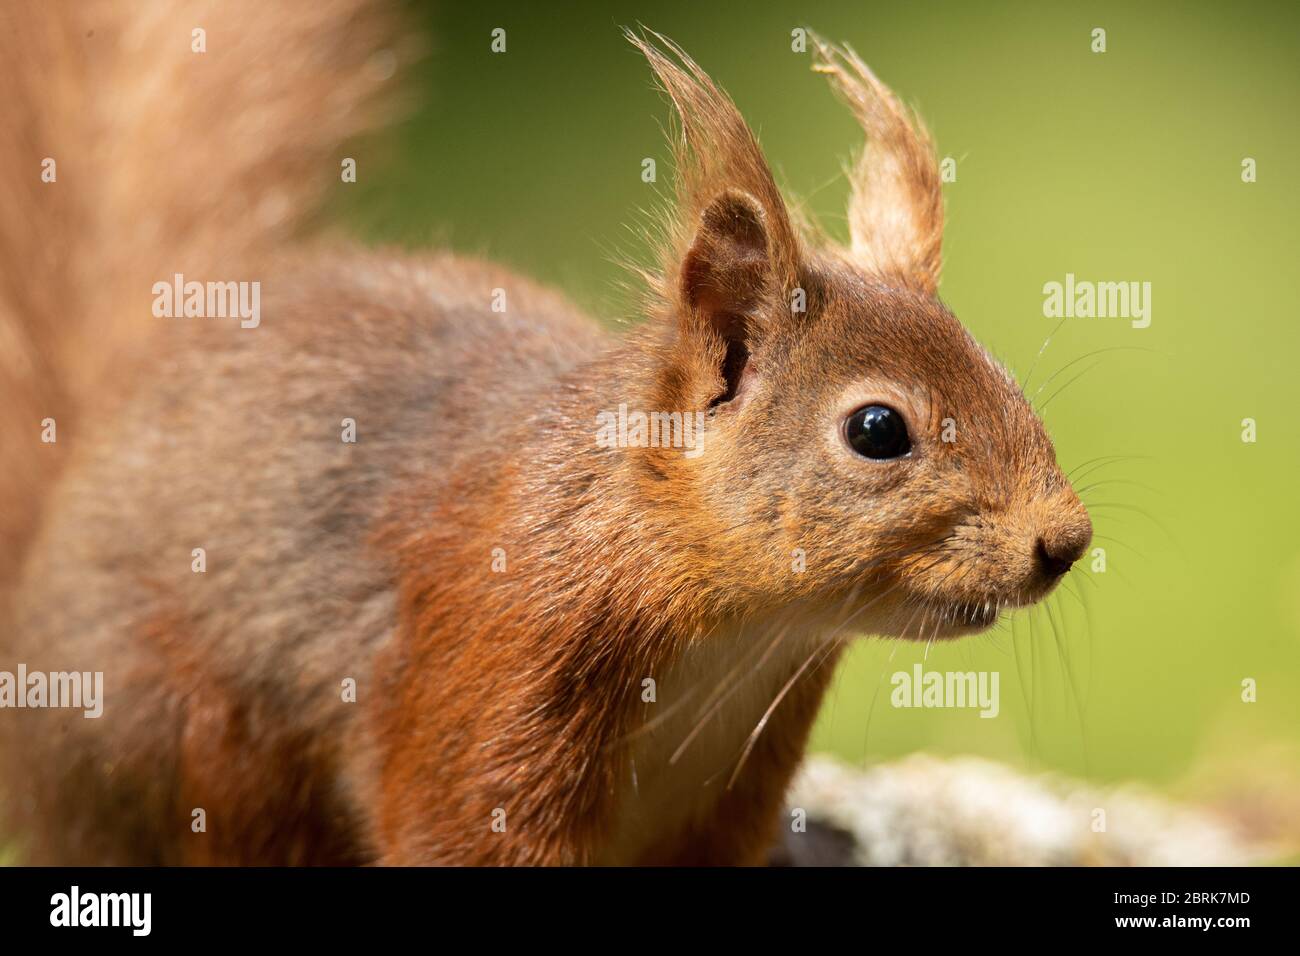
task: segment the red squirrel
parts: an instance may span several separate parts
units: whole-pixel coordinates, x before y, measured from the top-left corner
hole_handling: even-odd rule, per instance
[[[1,138],[6,182],[23,183],[3,216],[3,271],[0,330],[11,347],[3,378],[5,596],[0,668],[104,673],[102,717],[56,708],[0,710],[8,830],[29,862],[85,864],[756,864],[764,859],[830,675],[847,640],[862,633],[932,641],[978,632],[1047,594],[1088,547],[1092,526],[1023,392],[937,299],[944,200],[927,131],[850,49],[815,40],[811,60],[860,121],[868,143],[850,174],[849,245],[839,246],[792,213],[739,110],[690,57],[663,36],[631,35],[675,109],[676,197],[647,286],[644,322],[616,336],[554,292],[497,265],[446,253],[404,254],[288,240],[338,164],[337,144],[380,114],[396,18],[380,3],[328,0],[293,16],[234,0],[195,17],[178,8],[32,4],[0,41],[18,103]],[[259,321],[151,316],[147,292],[180,276],[261,283]],[[207,52],[176,47],[192,23],[206,26]],[[58,159],[57,182],[35,182],[44,155]]]

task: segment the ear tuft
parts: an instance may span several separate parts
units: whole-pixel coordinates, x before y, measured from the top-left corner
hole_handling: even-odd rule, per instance
[[[746,195],[748,203],[759,210],[771,275],[778,284],[795,284],[800,254],[798,237],[785,203],[756,140],[733,102],[679,46],[662,36],[646,29],[643,36],[627,30],[627,39],[645,55],[661,87],[674,104],[677,120],[673,145],[676,171],[676,211],[669,225],[669,242],[664,250],[665,274],[672,275],[698,236],[701,221],[707,222],[711,206],[721,194],[733,191]]]
[[[933,144],[925,127],[907,110],[850,47],[837,47],[813,35],[815,49],[813,70],[827,75],[836,91],[851,109],[867,136],[867,144],[854,167],[849,212],[852,256],[865,268],[878,274],[893,276],[932,295],[940,280],[943,209],[941,182]]]

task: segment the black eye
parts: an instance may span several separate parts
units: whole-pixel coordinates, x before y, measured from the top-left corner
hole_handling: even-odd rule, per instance
[[[856,452],[864,457],[877,460],[897,458],[907,454],[912,448],[906,425],[901,414],[888,407],[880,405],[868,405],[852,413],[846,421],[845,434],[849,444]]]

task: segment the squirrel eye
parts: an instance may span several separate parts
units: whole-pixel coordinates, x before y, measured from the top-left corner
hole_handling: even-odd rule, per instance
[[[845,436],[851,448],[860,455],[869,459],[879,460],[896,458],[906,455],[912,448],[906,425],[901,414],[888,407],[880,405],[867,405],[853,412],[845,422]]]

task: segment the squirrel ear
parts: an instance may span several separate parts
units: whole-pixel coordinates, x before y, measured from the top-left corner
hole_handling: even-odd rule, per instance
[[[851,173],[851,195],[848,212],[852,256],[868,271],[891,276],[932,295],[939,283],[944,212],[941,183],[933,142],[923,124],[906,109],[851,48],[834,46],[815,36],[814,70],[828,76],[835,90],[854,113],[867,136],[867,143]]]
[[[768,273],[777,284],[795,284],[800,258],[798,235],[758,143],[732,101],[680,47],[660,35],[647,31],[668,53],[644,38],[628,31],[627,37],[647,58],[661,86],[673,102],[678,121],[673,147],[676,171],[674,212],[667,225],[662,253],[665,275],[672,275],[697,247],[702,233],[724,234],[725,219],[751,223],[745,230],[752,237],[763,235],[761,246],[769,262]],[[720,197],[736,197],[720,206]]]
[[[762,207],[751,195],[735,190],[727,190],[705,206],[694,238],[681,263],[679,286],[681,301],[680,320],[683,332],[691,339],[703,331],[721,340],[723,350],[713,358],[711,378],[721,380],[721,390],[712,397],[710,404],[730,401],[738,396],[751,368],[750,359],[759,330],[753,317],[772,285],[768,232]]]
[[[762,208],[754,198],[737,190],[728,190],[708,204],[702,213],[695,237],[681,264],[680,288],[685,313],[718,329],[719,324],[732,325],[732,318],[741,315],[759,301],[768,289],[770,269],[767,232]]]
[[[660,271],[650,276],[657,300],[676,316],[680,336],[667,378],[674,388],[686,388],[689,402],[713,405],[743,397],[753,368],[750,358],[764,329],[757,323],[765,300],[797,285],[801,259],[799,237],[783,198],[754,136],[734,104],[678,45],[648,30],[644,37],[628,31],[627,38],[645,55],[662,88],[675,106],[678,122],[673,144],[676,175],[674,208],[665,225]]]

